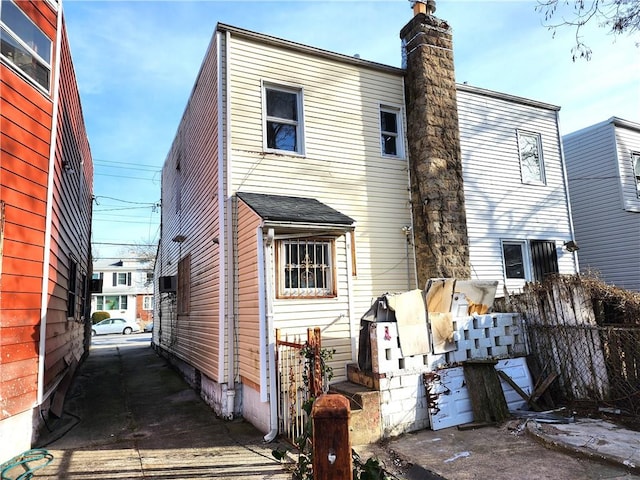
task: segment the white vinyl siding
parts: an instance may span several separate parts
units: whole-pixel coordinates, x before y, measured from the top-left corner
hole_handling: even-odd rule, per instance
[[[465,198],[472,278],[484,280],[500,280],[498,295],[503,291],[504,273],[502,253],[502,239],[518,241],[551,240],[557,243],[559,273],[576,273],[576,267],[573,255],[562,248],[564,242],[572,239],[570,216],[557,128],[556,111],[549,106],[527,102],[517,102],[497,94],[459,85],[457,92]],[[546,184],[522,184],[517,134],[519,130],[539,134],[541,148],[544,153],[544,173]],[[510,279],[507,283],[508,290],[517,290],[524,285],[524,280]]]
[[[640,291],[640,200],[636,195],[631,160],[631,152],[640,150],[640,126],[617,125],[613,119],[565,136],[563,142],[567,168],[576,240],[580,248],[578,253],[582,272],[595,271],[605,281],[631,290]]]
[[[357,221],[356,237],[358,274],[353,280],[354,311],[349,312],[343,235],[336,242],[338,294],[336,299],[312,300],[280,300],[274,305],[277,323],[293,330],[304,330],[309,326],[332,325],[326,335],[333,337],[335,328],[346,336],[337,341],[347,350],[340,350],[334,358],[351,359],[350,335],[358,335],[349,331],[349,315],[357,329],[360,317],[369,307],[372,299],[387,291],[401,291],[414,288],[413,253],[411,249],[407,260],[403,227],[411,224],[407,160],[383,157],[380,146],[380,105],[403,105],[403,74],[358,66],[301,52],[258,43],[232,35],[229,71],[232,98],[231,105],[232,190],[315,198]],[[304,91],[304,122],[305,156],[262,153],[261,86],[264,81],[270,84],[296,85]],[[405,122],[404,113],[399,111],[400,126],[404,132]],[[410,271],[411,285],[407,281],[407,267]]]
[[[215,381],[224,381],[219,377],[225,366],[220,364],[220,344],[226,340],[220,338],[220,261],[224,242],[223,229],[219,222],[218,183],[218,109],[217,42],[212,42],[202,66],[195,86],[163,168],[162,210],[163,238],[158,255],[156,276],[177,275],[179,260],[190,254],[190,286],[188,314],[177,316],[176,307],[168,295],[161,295],[156,302],[155,309],[162,309],[162,318],[155,315],[163,336],[155,341],[162,348],[168,348],[174,355],[198,369],[205,376]],[[175,170],[179,159],[180,170]]]

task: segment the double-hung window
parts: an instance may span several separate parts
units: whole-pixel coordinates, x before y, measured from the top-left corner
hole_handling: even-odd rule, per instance
[[[153,296],[151,295],[147,295],[143,296],[143,310],[153,310]]]
[[[264,99],[264,146],[267,151],[283,151],[303,154],[303,140],[302,89],[265,84],[263,89]]]
[[[113,274],[112,278],[113,282],[112,281],[113,286],[131,286],[131,272],[113,272]]]
[[[277,258],[278,272],[278,298],[304,298],[331,297],[335,296],[334,243],[332,239],[312,239],[304,238],[300,239],[282,240],[278,242]]]
[[[380,122],[381,144],[382,155],[388,156],[403,157],[403,152],[402,147],[403,143],[402,139],[401,120],[400,109],[386,106],[380,106]]]
[[[0,7],[0,41],[1,47],[0,51],[2,59],[6,61],[29,79],[48,92],[50,87],[50,82],[52,47],[52,42],[12,0],[1,0]]]
[[[526,241],[503,241],[502,244],[505,278],[510,279],[526,279],[528,275],[526,269],[526,254],[525,249],[526,245]]]
[[[636,192],[639,199],[640,197],[640,153],[636,152],[632,152],[631,156],[632,162],[633,173],[635,178]]]
[[[520,161],[522,183],[529,184],[545,184],[544,164],[543,161],[541,139],[538,133],[529,132],[518,130],[517,132]]]

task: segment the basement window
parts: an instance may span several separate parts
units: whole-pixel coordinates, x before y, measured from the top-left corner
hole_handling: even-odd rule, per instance
[[[336,295],[334,264],[334,241],[330,239],[312,239],[305,238],[301,239],[282,240],[278,242],[277,253],[278,277],[278,298],[315,298],[332,297]]]
[[[14,67],[21,73],[38,86],[49,92],[51,66],[52,42],[20,8],[12,0],[2,0],[0,6],[0,30],[1,58]]]

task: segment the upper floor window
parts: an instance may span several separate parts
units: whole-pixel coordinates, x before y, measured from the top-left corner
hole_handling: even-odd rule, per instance
[[[517,131],[521,171],[522,183],[532,183],[545,184],[544,168],[540,135],[536,133],[521,131]]]
[[[302,108],[302,90],[288,87],[264,85],[264,127],[265,135],[264,142],[266,149],[293,152],[303,155]]]
[[[334,264],[333,255],[333,240],[292,239],[279,241],[277,262],[278,268],[278,297],[283,298],[320,297],[330,297],[335,296]]]
[[[403,156],[402,146],[401,123],[400,109],[396,108],[381,106],[380,111],[381,150],[383,155],[401,157]]]
[[[640,198],[640,153],[632,152],[631,156],[632,160],[632,164],[635,181],[637,197]]]
[[[118,286],[122,285],[127,286],[131,286],[131,272],[113,272],[112,277],[113,282],[113,286]]]
[[[2,0],[0,6],[0,34],[1,54],[2,58],[18,69],[23,74],[48,92],[50,85],[52,42],[12,0]]]

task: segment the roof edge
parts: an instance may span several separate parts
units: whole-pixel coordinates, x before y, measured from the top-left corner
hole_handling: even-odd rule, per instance
[[[465,84],[456,84],[456,90],[463,91],[489,97],[505,100],[524,105],[536,107],[554,111],[559,111],[562,107],[552,104],[514,95],[478,87],[472,86]]]
[[[405,70],[400,68],[354,57],[311,46],[248,30],[219,22],[216,27],[216,31],[227,32],[248,39],[309,54],[358,66],[404,76]]]

